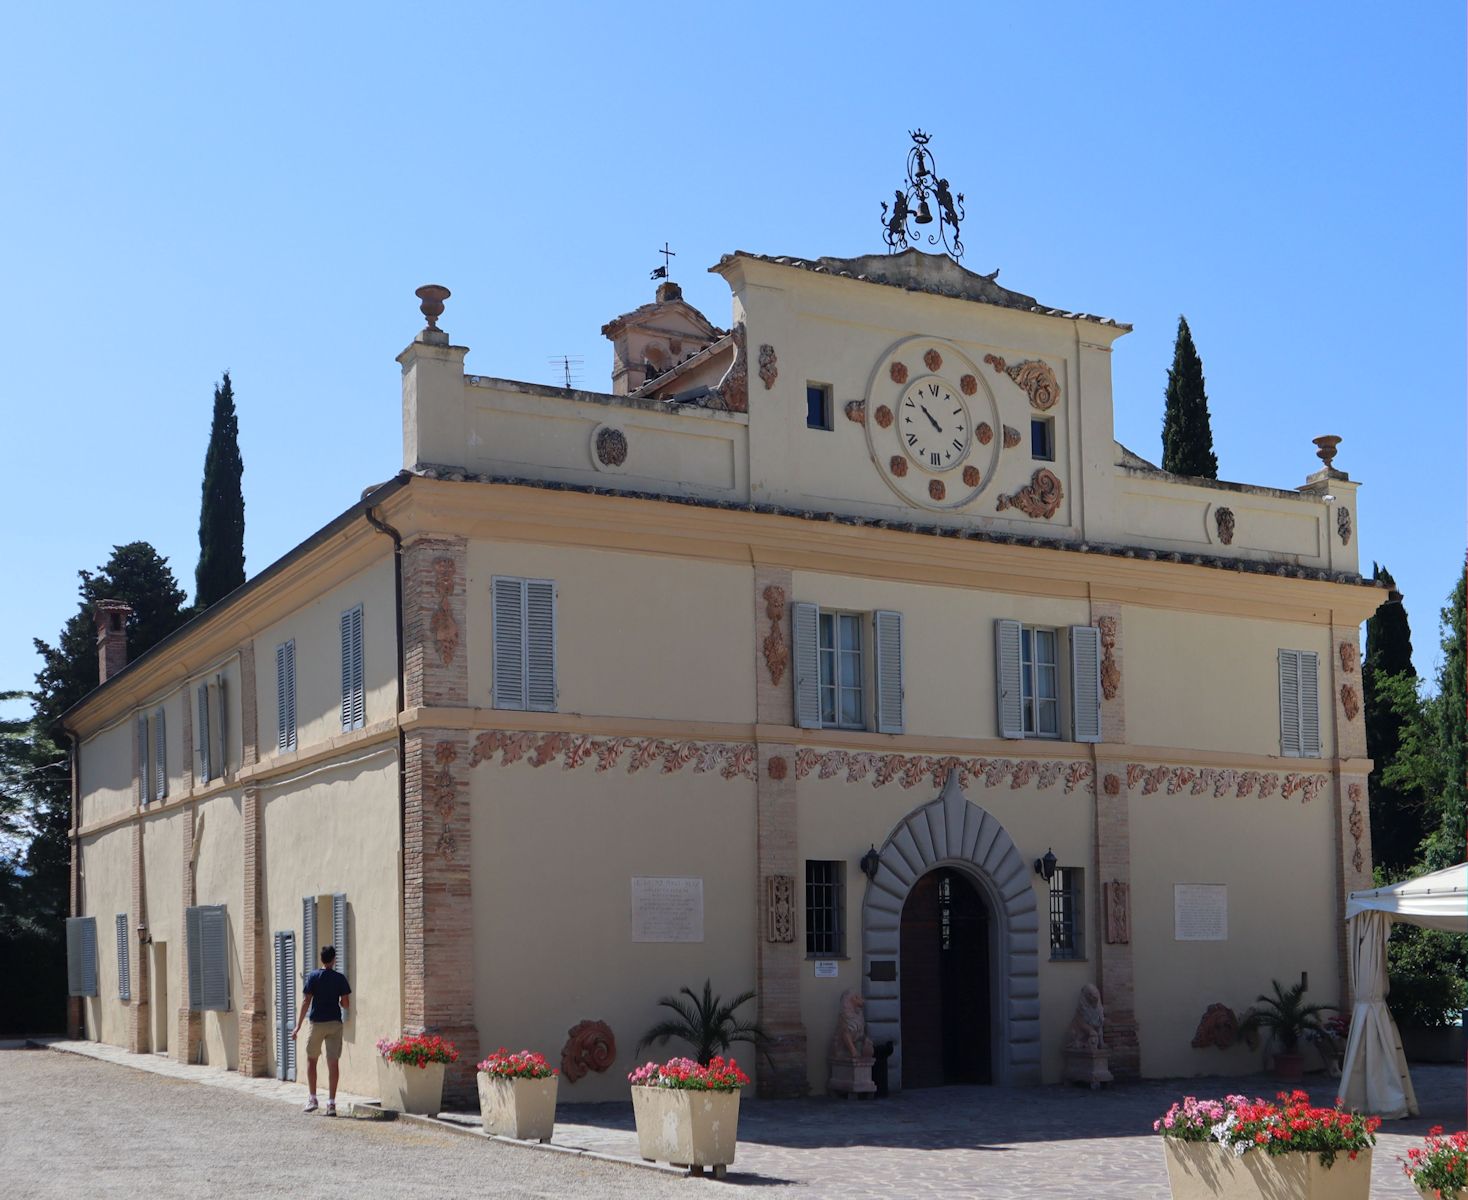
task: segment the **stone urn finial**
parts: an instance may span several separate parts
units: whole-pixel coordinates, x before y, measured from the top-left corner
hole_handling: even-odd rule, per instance
[[[1325,435],[1312,439],[1317,448],[1317,453],[1327,469],[1331,467],[1339,444],[1343,438],[1335,435]]]
[[[444,301],[451,296],[450,290],[442,285],[428,284],[416,289],[415,294],[421,301],[420,310],[426,318],[428,329],[438,331],[437,319],[444,311]]]

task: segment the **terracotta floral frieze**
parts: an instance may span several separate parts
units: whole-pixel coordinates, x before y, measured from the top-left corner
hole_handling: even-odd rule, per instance
[[[726,779],[757,779],[756,747],[751,743],[676,741],[635,737],[594,738],[588,735],[518,731],[491,731],[478,734],[471,751],[470,766],[477,766],[499,754],[501,766],[524,760],[536,768],[559,761],[564,769],[573,770],[590,762],[598,774],[624,764],[629,775],[646,769],[669,775],[689,768],[694,773],[716,772]]]
[[[772,685],[779,685],[788,666],[789,650],[783,631],[783,622],[786,605],[786,595],[783,588],[773,584],[766,587],[762,594],[765,601],[765,612],[771,626],[761,645]]]
[[[874,412],[874,419],[879,428],[885,429],[890,427],[893,423],[894,419],[894,415],[891,409],[886,405],[878,405]]]
[[[1092,766],[1082,762],[967,758],[801,748],[795,754],[795,776],[798,781],[812,775],[821,780],[843,777],[845,782],[854,783],[870,779],[874,788],[896,781],[906,790],[924,783],[941,789],[951,770],[958,770],[960,786],[979,785],[992,788],[1007,782],[1012,790],[1031,784],[1045,790],[1059,783],[1067,795],[1078,787],[1091,792]]]
[[[452,823],[458,798],[458,787],[452,768],[458,757],[458,749],[454,742],[442,739],[434,744],[434,759],[437,766],[431,775],[427,797],[440,817],[441,829],[435,847],[435,853],[446,862],[452,862],[457,852],[457,835]]]
[[[1186,791],[1192,795],[1212,794],[1216,799],[1231,795],[1241,799],[1255,795],[1267,799],[1278,793],[1285,800],[1298,794],[1302,803],[1309,803],[1329,784],[1329,777],[1325,775],[1294,773],[1284,774],[1227,768],[1201,768],[1170,766],[1149,766],[1131,762],[1126,769],[1127,786],[1145,795],[1163,792],[1171,796]]]
[[[978,468],[971,464],[964,467],[961,474],[962,481],[964,485],[970,488],[976,487],[980,484],[982,476]]]
[[[1103,697],[1107,700],[1114,700],[1121,684],[1121,671],[1115,657],[1118,626],[1118,617],[1111,615],[1106,615],[1098,618],[1096,623],[1099,631],[1103,654],[1100,672]]]
[[[440,557],[433,560],[434,588],[438,598],[435,610],[430,620],[430,631],[440,662],[446,666],[453,663],[460,640],[460,632],[452,612],[451,602],[456,580],[456,568],[454,560],[449,557]]]
[[[1348,795],[1351,805],[1348,822],[1355,846],[1352,857],[1352,865],[1358,873],[1364,869],[1365,861],[1362,842],[1365,831],[1365,817],[1360,805],[1364,795],[1363,786],[1359,783],[1351,783],[1348,788]]]
[[[1051,519],[1058,510],[1063,499],[1063,490],[1059,478],[1047,468],[1041,468],[1033,474],[1031,483],[1009,496],[999,496],[995,510],[1002,512],[1013,507],[1031,518]]]
[[[908,463],[906,458],[901,455],[894,455],[890,457],[889,467],[892,475],[899,478],[905,477],[908,472]]]

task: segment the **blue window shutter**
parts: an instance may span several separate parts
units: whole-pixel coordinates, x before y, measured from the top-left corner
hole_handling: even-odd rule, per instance
[[[333,922],[333,943],[336,949],[335,969],[348,978],[350,983],[349,969],[350,961],[348,946],[347,907],[347,896],[343,893],[335,893],[332,898]],[[350,1010],[343,1008],[343,1019],[347,1018]]]
[[[899,734],[904,731],[904,708],[902,614],[896,611],[876,610],[873,615],[875,638],[876,725],[879,733]]]
[[[352,641],[353,645],[353,728],[363,728],[365,724],[365,652],[363,614],[363,608],[359,605],[353,611]]]
[[[219,731],[217,759],[215,766],[215,775],[222,778],[228,770],[229,742],[228,705],[227,701],[226,678],[222,673],[216,676],[218,720]]]
[[[289,726],[287,706],[287,675],[286,654],[289,643],[277,645],[276,654],[277,688],[277,724],[278,728],[277,751],[287,750],[290,745]],[[277,934],[277,952],[279,947]]]
[[[1099,743],[1101,739],[1100,630],[1093,626],[1072,626],[1071,633],[1072,722],[1075,742]]]
[[[293,639],[286,644],[287,686],[286,690],[287,728],[288,734],[287,749],[295,749],[298,744],[296,645]]]
[[[94,916],[67,918],[66,925],[68,967],[68,994],[72,996],[98,996],[96,953],[96,925]]]
[[[517,578],[495,577],[491,583],[493,660],[492,667],[492,704],[494,708],[522,710],[526,708],[525,625],[525,581]]]
[[[317,932],[317,901],[315,896],[305,896],[303,900],[303,933],[301,954],[304,960],[302,971],[302,978],[318,965],[320,947]]]
[[[228,1011],[230,1007],[227,914],[225,905],[203,906],[199,909],[202,953],[202,1009],[209,1011]]]
[[[140,713],[136,719],[137,759],[138,765],[138,802],[143,805],[148,805],[151,794],[151,762],[149,752],[149,733],[147,716]]]
[[[155,710],[154,723],[154,767],[155,771],[154,790],[154,799],[160,801],[166,799],[168,787],[167,764],[166,714],[164,708],[160,707]]]
[[[196,691],[197,711],[195,735],[196,755],[198,770],[196,783],[201,787],[213,778],[211,769],[209,703],[207,682],[199,682]]]
[[[792,619],[794,713],[797,725],[802,728],[820,728],[819,655],[819,611],[816,605],[804,602],[792,604]]]
[[[552,712],[557,709],[556,658],[556,603],[554,582],[547,580],[527,580],[525,584],[525,659],[526,705],[528,710]]]
[[[995,621],[996,663],[996,701],[1000,736],[1009,739],[1022,739],[1024,735],[1021,650],[1021,627],[1018,621],[1002,619]]]
[[[191,1011],[201,1011],[203,1007],[203,957],[201,911],[200,907],[188,907],[185,912],[186,922],[186,949],[188,973],[189,1007]]]
[[[115,921],[116,932],[119,999],[130,1000],[130,967],[128,914],[117,914]]]
[[[1302,757],[1319,757],[1321,753],[1320,736],[1318,676],[1318,656],[1316,652],[1298,652],[1300,711],[1300,751]]]
[[[1285,757],[1301,757],[1300,690],[1300,657],[1298,652],[1281,648],[1278,653],[1280,720],[1280,754]]]
[[[295,1040],[290,1037],[296,1015],[295,956],[295,934],[289,931],[279,931],[274,934],[276,1033],[276,1076],[278,1080],[291,1081],[295,1079],[296,1069]]]

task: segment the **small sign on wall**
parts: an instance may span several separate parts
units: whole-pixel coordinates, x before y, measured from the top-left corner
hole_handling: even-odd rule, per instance
[[[1177,884],[1175,888],[1175,940],[1228,941],[1227,885]]]
[[[631,877],[631,941],[638,942],[698,943],[704,941],[703,880],[699,878],[661,877]]]
[[[834,960],[819,960],[814,962],[814,976],[821,979],[838,977],[838,962]]]

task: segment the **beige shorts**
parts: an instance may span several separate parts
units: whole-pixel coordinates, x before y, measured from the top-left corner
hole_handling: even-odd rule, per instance
[[[320,1056],[324,1046],[327,1061],[340,1060],[343,1044],[343,1022],[311,1022],[306,1052],[308,1059],[314,1059]]]

